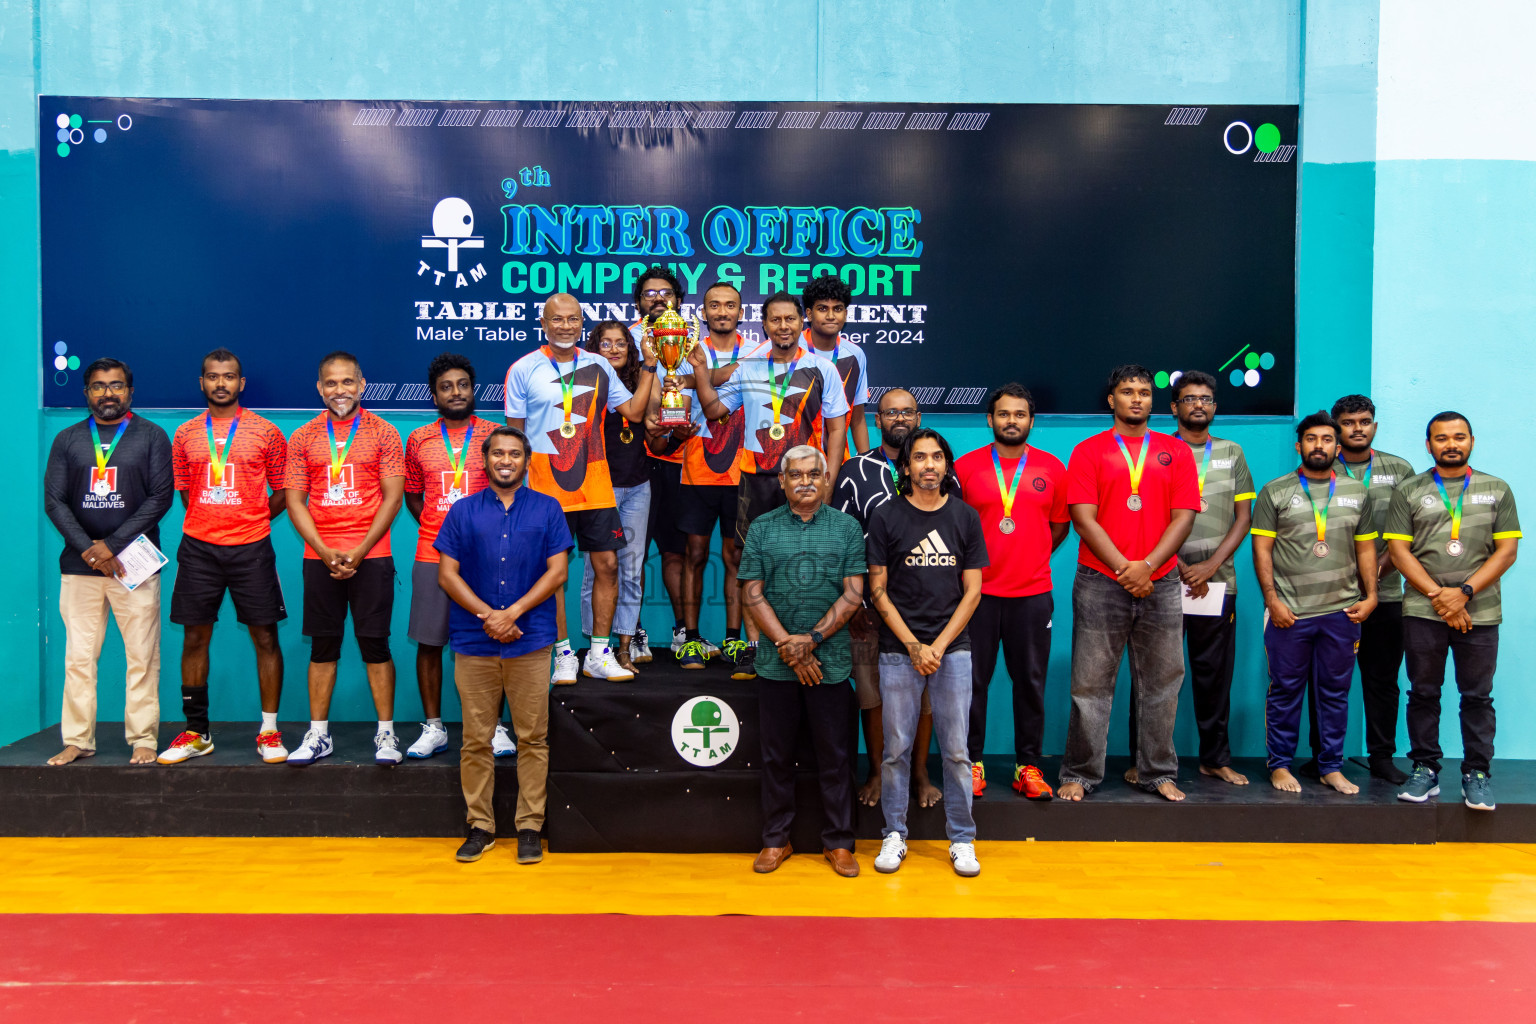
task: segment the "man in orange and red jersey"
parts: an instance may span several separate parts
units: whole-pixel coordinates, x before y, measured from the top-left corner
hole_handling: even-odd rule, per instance
[[[245,382],[239,357],[221,346],[204,356],[199,384],[207,405],[206,411],[178,427],[171,444],[174,481],[186,510],[170,613],[171,621],[185,627],[181,660],[183,705],[187,727],[157,759],[160,764],[174,764],[213,752],[208,701],[209,644],[226,590],[233,600],[238,621],[247,627],[255,649],[262,715],[256,750],[266,763],[282,763],[288,757],[276,722],[285,668],[276,624],[287,617],[270,537],[270,523],[285,507],[286,440],[274,423],[239,405]]]
[[[335,751],[327,722],[348,608],[378,716],[375,762],[389,767],[403,760],[393,729],[395,670],[388,646],[395,575],[388,530],[402,503],[405,467],[400,437],[394,427],[359,406],[366,382],[356,356],[337,350],[321,359],[317,387],[326,411],[298,428],[289,440],[285,485],[289,517],[305,543],[303,633],[313,639],[308,676],[312,721],[302,744],[288,756],[288,764],[307,765]]]
[[[542,331],[548,343],[520,358],[508,370],[505,389],[505,414],[508,425],[524,430],[532,448],[528,479],[533,489],[558,499],[580,550],[591,558],[594,572],[592,642],[581,671],[587,677],[629,682],[635,675],[621,666],[610,646],[610,632],[618,597],[617,552],[627,544],[607,463],[603,424],[605,415],[620,414],[632,423],[643,423],[656,370],[655,353],[642,344],[642,371],[637,393],[630,393],[606,358],[578,347],[584,321],[581,306],[573,296],[559,292],[545,301],[541,319]],[[557,592],[557,631],[552,678],[554,685],[575,683],[578,663],[567,633],[564,589]]]
[[[467,356],[443,352],[428,365],[429,388],[440,417],[433,423],[417,428],[408,436],[405,447],[404,505],[419,525],[417,546],[411,575],[412,595],[407,637],[417,643],[416,674],[425,719],[420,737],[405,752],[409,758],[428,758],[447,749],[448,737],[441,718],[442,653],[449,640],[450,599],[438,584],[439,552],[432,546],[451,505],[488,486],[480,444],[498,425],[475,415],[475,371]],[[498,723],[493,740],[493,754],[508,757],[515,748],[504,726]]]
[[[861,346],[851,341],[841,333],[846,322],[852,294],[847,284],[837,275],[825,275],[812,281],[801,294],[805,313],[810,325],[802,334],[802,344],[833,363],[837,370],[849,409],[847,416],[848,443],[846,450],[849,457],[869,451],[870,444],[864,410],[869,396],[869,388],[866,355]]]

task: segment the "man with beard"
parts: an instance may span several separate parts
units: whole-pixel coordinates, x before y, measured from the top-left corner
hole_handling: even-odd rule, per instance
[[[1496,724],[1492,693],[1502,612],[1499,579],[1515,562],[1521,533],[1515,501],[1506,481],[1469,467],[1475,437],[1466,416],[1449,410],[1433,417],[1426,429],[1426,446],[1435,467],[1398,484],[1385,524],[1394,562],[1410,585],[1404,603],[1403,635],[1410,685],[1407,720],[1414,771],[1399,799],[1420,803],[1439,793],[1440,747],[1440,706],[1447,654],[1454,656],[1463,747],[1462,772],[1463,800],[1468,808],[1491,811],[1495,806],[1490,777]]]
[[[579,549],[591,559],[594,575],[592,606],[594,635],[581,671],[586,677],[629,682],[635,675],[621,666],[610,646],[610,632],[618,598],[617,554],[627,543],[608,468],[602,426],[603,416],[617,413],[632,423],[643,423],[656,371],[655,353],[642,341],[642,371],[638,393],[630,393],[605,357],[578,347],[584,318],[579,302],[567,293],[552,295],[545,303],[540,323],[548,343],[520,358],[507,371],[505,391],[506,424],[527,431],[531,452],[528,474],[530,487],[559,500]],[[556,591],[557,637],[551,683],[575,683],[579,662],[568,638],[564,590]]]
[[[1361,626],[1358,655],[1368,764],[1371,774],[1401,786],[1409,777],[1394,764],[1400,699],[1399,677],[1404,655],[1403,584],[1388,542],[1377,539],[1378,607]],[[1378,429],[1373,402],[1365,395],[1343,396],[1333,404],[1331,412],[1340,429],[1339,468],[1370,489],[1377,518],[1372,527],[1382,532],[1394,490],[1416,473],[1407,460],[1372,447]],[[1317,750],[1314,708],[1313,749]]]
[[[833,498],[836,507],[858,520],[867,540],[870,520],[876,509],[897,495],[898,476],[895,465],[904,441],[922,422],[914,396],[903,388],[892,388],[882,395],[876,409],[881,435],[881,445],[846,462],[839,474]],[[870,602],[867,578],[862,607],[849,620],[855,690],[860,711],[869,768],[868,777],[857,793],[860,803],[873,807],[881,804],[881,768],[884,747],[879,665],[879,619]],[[942,798],[941,791],[931,783],[926,756],[932,736],[931,700],[924,689],[913,748],[925,754],[913,758],[911,768],[913,784],[920,807],[932,807]]]
[[[1113,417],[1113,427],[1076,445],[1068,464],[1068,509],[1081,541],[1073,598],[1072,706],[1058,794],[1064,800],[1080,801],[1102,782],[1113,697],[1120,663],[1129,644],[1132,685],[1138,693],[1136,760],[1138,786],[1174,802],[1185,799],[1176,782],[1178,765],[1173,739],[1178,694],[1185,676],[1180,639],[1182,624],[1182,585],[1177,576],[1177,552],[1189,533],[1199,504],[1197,472],[1185,442],[1146,428],[1152,404],[1152,373],[1140,365],[1127,364],[1110,371],[1105,398]]]
[[[822,854],[839,876],[854,877],[860,871],[854,855],[852,772],[854,752],[853,703],[847,681],[851,672],[851,653],[844,623],[859,608],[866,565],[864,539],[856,520],[823,504],[827,483],[827,463],[820,449],[800,444],[782,454],[778,477],[787,501],[766,512],[748,529],[739,573],[745,601],[769,643],[763,645],[756,668],[763,682],[757,687],[761,749],[762,848],[753,865],[757,873],[772,873],[792,852],[789,837],[795,810],[795,753],[802,720],[809,725],[823,810]]]
[[[786,503],[785,493],[777,480],[783,451],[805,444],[823,450],[829,466],[842,465],[847,405],[834,364],[802,346],[799,338],[804,315],[798,299],[784,291],[769,296],[762,308],[763,323],[769,344],[734,366],[709,370],[708,356],[698,347],[690,355],[697,395],[705,417],[717,420],[739,409],[744,410],[744,432],[736,520],[737,540],[744,543],[746,532],[757,517]],[[746,621],[750,644],[739,656],[733,678],[753,678],[758,634],[748,608]]]
[[[433,544],[450,507],[488,485],[480,445],[497,425],[475,415],[475,370],[466,356],[443,352],[428,365],[429,388],[440,418],[413,431],[406,440],[404,504],[418,524],[418,539],[411,577],[412,595],[407,637],[417,643],[416,674],[425,719],[419,739],[406,750],[410,758],[427,758],[447,749],[448,737],[441,719],[442,653],[449,640],[450,599],[438,584],[439,555]],[[510,756],[516,749],[505,728],[498,721],[492,741],[495,756]]]
[[[826,275],[812,281],[801,294],[804,310],[810,324],[801,338],[805,346],[832,362],[838,373],[849,410],[847,417],[848,452],[855,455],[870,450],[865,413],[869,392],[866,356],[861,346],[842,335],[852,297],[849,286],[837,275]]]
[[[239,404],[245,384],[240,359],[227,349],[217,348],[204,357],[200,386],[207,402],[207,412],[180,425],[172,442],[174,479],[186,510],[169,619],[185,628],[180,671],[186,728],[158,758],[160,764],[174,764],[213,752],[208,700],[209,650],[213,630],[226,590],[232,598],[238,622],[247,627],[255,650],[263,722],[256,741],[257,754],[267,763],[281,763],[288,757],[276,722],[285,668],[276,625],[287,616],[276,567],[270,524],[285,508],[286,439],[273,423]]]
[[[556,632],[553,595],[566,583],[572,539],[558,501],[524,486],[530,453],[527,438],[514,427],[494,427],[479,445],[489,486],[449,507],[434,543],[441,556],[437,569],[440,585],[454,602],[450,610],[450,637],[455,656],[455,678],[463,712],[461,783],[467,806],[467,836],[455,858],[470,863],[494,846],[496,827],[493,808],[494,774],[491,745],[503,700],[507,701],[518,740],[517,863],[528,864],[543,859],[540,831],[544,823],[548,764],[548,689],[545,673]]]
[[[1342,794],[1356,794],[1359,789],[1342,774],[1343,747],[1348,719],[1348,698],[1361,624],[1377,605],[1373,498],[1362,482],[1335,473],[1338,428],[1327,412],[1319,411],[1303,419],[1296,429],[1300,469],[1267,483],[1255,500],[1252,531],[1255,572],[1266,599],[1267,619],[1264,640],[1270,678],[1266,701],[1267,765],[1274,788],[1299,793],[1302,787],[1290,770],[1297,743],[1302,696],[1310,691],[1316,708],[1321,742],[1317,758],[1321,782]]]
[[[1051,800],[1053,792],[1038,768],[1043,754],[1046,686],[1054,611],[1050,558],[1068,534],[1070,520],[1066,498],[1066,468],[1057,458],[1027,444],[1036,408],[1031,393],[1019,383],[1009,383],[995,390],[989,398],[987,417],[995,442],[959,458],[954,466],[964,501],[978,512],[990,563],[982,572],[982,597],[970,624],[973,689],[970,703],[968,741],[974,797],[982,797],[986,784],[982,758],[985,747],[988,690],[996,665],[999,641],[1012,684],[1014,748],[1013,790],[1032,800]]]
[[[156,573],[131,592],[116,579],[124,571],[116,556],[142,534],[158,547],[158,523],[169,508],[174,488],[170,440],[162,429],[147,419],[132,415],[133,380],[131,368],[117,359],[102,358],[85,367],[84,392],[90,414],[87,419],[60,432],[52,443],[44,475],[45,512],[63,538],[59,608],[66,627],[65,676],[61,722],[63,750],[47,762],[57,766],[96,754],[97,661],[106,631],[109,609],[123,637],[126,662],[125,738],[131,750],[130,764],[143,765],[155,762],[159,719],[160,576]]]
[[[403,759],[393,728],[395,669],[389,647],[395,576],[389,530],[402,502],[405,466],[399,434],[391,425],[359,405],[367,383],[355,355],[337,350],[320,360],[317,388],[326,411],[297,429],[289,441],[285,483],[289,517],[305,544],[303,634],[313,639],[307,678],[312,721],[301,745],[290,754],[286,763],[303,767],[335,752],[328,719],[348,610],[378,717],[375,763],[393,767]]]

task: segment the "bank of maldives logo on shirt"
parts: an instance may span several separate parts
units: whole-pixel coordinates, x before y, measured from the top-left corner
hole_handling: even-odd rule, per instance
[[[905,564],[910,567],[934,566],[939,567],[953,567],[957,565],[957,560],[944,543],[937,530],[931,530],[906,558]]]
[[[673,745],[678,754],[688,763],[699,766],[716,766],[729,758],[739,744],[740,736],[740,724],[736,714],[724,700],[710,696],[699,696],[684,702],[674,715],[671,731]]]

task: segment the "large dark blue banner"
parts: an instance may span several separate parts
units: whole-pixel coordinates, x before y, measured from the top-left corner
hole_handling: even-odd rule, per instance
[[[466,352],[479,369],[481,407],[497,407],[507,365],[540,343],[539,301],[555,290],[575,293],[591,321],[636,318],[630,295],[638,272],[656,262],[674,266],[692,305],[717,278],[739,285],[754,335],[762,299],[781,287],[797,293],[816,274],[839,273],[855,294],[846,333],[865,347],[873,388],[909,387],[929,411],[975,412],[989,388],[1012,378],[1031,387],[1044,413],[1102,412],[1104,374],[1113,363],[1139,361],[1155,371],[1160,388],[1180,369],[1205,369],[1223,380],[1222,413],[1289,414],[1293,408],[1296,106],[1177,107],[1072,105],[443,103],[163,100],[41,97],[42,349],[45,405],[81,405],[81,366],[105,353],[133,364],[139,406],[195,407],[200,356],[220,344],[243,357],[253,408],[316,408],[316,360],[337,347],[360,355],[372,407],[429,409],[425,366],[441,350]]]

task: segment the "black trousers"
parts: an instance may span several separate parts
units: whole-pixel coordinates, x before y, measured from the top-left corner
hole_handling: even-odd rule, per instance
[[[1407,713],[1407,724],[1410,743],[1409,758],[1438,772],[1441,767],[1440,727],[1441,699],[1447,655],[1453,655],[1457,687],[1460,693],[1460,720],[1463,748],[1462,771],[1491,774],[1490,763],[1494,753],[1495,713],[1491,694],[1497,659],[1499,626],[1476,626],[1464,635],[1438,619],[1404,617],[1403,636],[1410,684]]]
[[[763,847],[782,847],[788,843],[795,810],[795,753],[802,714],[808,723],[816,761],[824,818],[822,841],[825,848],[854,850],[854,784],[853,767],[856,745],[856,704],[852,687],[845,681],[808,686],[794,680],[784,681],[759,677],[758,692],[761,753],[761,801],[764,818],[762,841]]]
[[[1361,635],[1357,660],[1360,672],[1367,755],[1370,760],[1389,759],[1395,755],[1398,716],[1400,703],[1399,677],[1404,658],[1404,621],[1401,602],[1381,603],[1361,625]],[[1309,692],[1308,701],[1310,729],[1309,740],[1314,755],[1320,750],[1315,705]]]
[[[1229,736],[1230,696],[1235,664],[1235,594],[1225,595],[1222,612],[1219,616],[1183,615],[1183,630],[1189,653],[1191,687],[1199,737],[1199,759],[1202,766],[1210,768],[1228,767],[1231,761]],[[1132,687],[1129,702],[1129,754],[1134,761],[1136,755],[1137,711],[1135,691]],[[1314,715],[1314,750],[1316,728]]]
[[[968,751],[971,762],[979,762],[984,754],[988,690],[996,667],[999,641],[1012,685],[1015,764],[1038,766],[1042,753],[1045,713],[1044,698],[1051,643],[1051,625],[1054,605],[1051,593],[1019,597],[982,596],[979,605],[968,624],[972,662],[972,696],[969,716]]]

